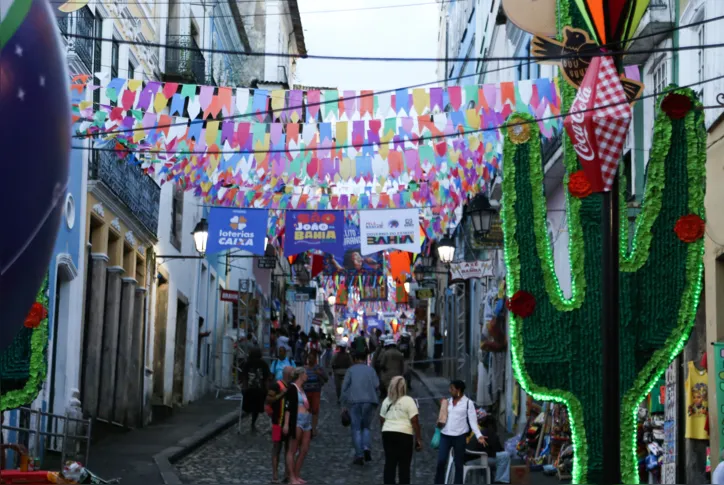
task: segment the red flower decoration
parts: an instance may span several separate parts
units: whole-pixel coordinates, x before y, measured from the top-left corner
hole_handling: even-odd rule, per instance
[[[705,233],[705,223],[702,218],[695,214],[691,214],[680,217],[675,225],[674,230],[681,241],[688,243],[694,242],[702,238]]]
[[[689,97],[681,94],[671,93],[664,98],[661,104],[662,111],[668,115],[672,119],[681,119],[685,117],[688,112],[692,110],[692,102]]]
[[[35,302],[32,306],[24,322],[24,327],[33,329],[38,327],[42,321],[48,316],[48,312],[42,304]]]
[[[508,301],[506,305],[509,310],[516,315],[523,318],[529,317],[534,311],[536,304],[535,297],[530,293],[523,290],[518,290]]]
[[[580,198],[584,198],[588,196],[592,193],[592,189],[591,185],[582,169],[573,173],[569,176],[569,180],[568,185],[569,193],[575,197]]]

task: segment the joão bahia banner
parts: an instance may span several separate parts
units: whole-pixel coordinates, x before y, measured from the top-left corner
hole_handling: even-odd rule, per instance
[[[286,233],[285,231],[284,252],[285,256],[292,256],[310,250],[318,250],[342,258],[344,257],[344,229],[345,223],[343,211],[287,211],[285,221]]]
[[[238,209],[213,207],[209,212],[209,236],[207,244],[207,253],[212,254],[226,250],[237,248],[256,254],[263,255],[265,250],[264,241],[267,231],[267,225],[268,211],[260,209]]]
[[[413,253],[420,253],[419,209],[399,209],[395,210],[360,211],[360,227],[361,249],[362,256],[389,249],[396,249]]]

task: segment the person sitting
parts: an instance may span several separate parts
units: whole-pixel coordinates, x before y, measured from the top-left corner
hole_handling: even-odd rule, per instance
[[[466,439],[466,451],[471,451],[476,453],[485,452],[488,457],[488,463],[491,468],[495,470],[495,483],[510,483],[510,456],[505,452],[497,433],[495,419],[480,409],[478,412],[478,425],[483,435],[486,439],[486,443],[482,444],[475,439],[475,435],[472,430]],[[479,459],[479,456],[471,453],[466,453],[465,462],[469,461]]]

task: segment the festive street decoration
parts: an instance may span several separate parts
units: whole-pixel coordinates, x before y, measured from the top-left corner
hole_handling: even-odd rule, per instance
[[[624,91],[611,57],[596,57],[590,63],[568,115],[565,119],[564,124],[591,187],[594,192],[609,191],[612,186],[632,115],[632,109],[627,102]]]
[[[589,30],[599,46],[610,45],[612,49],[622,49],[635,32],[651,0],[573,0]]]
[[[602,442],[601,293],[601,241],[600,224],[602,194],[588,194],[581,179],[581,166],[568,140],[564,162],[570,191],[567,204],[572,295],[568,298],[562,294],[554,268],[550,243],[546,227],[546,206],[539,141],[536,124],[531,123],[531,141],[520,145],[506,139],[503,172],[503,195],[502,206],[508,298],[521,299],[522,290],[531,294],[536,304],[533,313],[516,311],[514,303],[508,303],[513,315],[511,321],[512,360],[516,378],[535,399],[564,403],[569,410],[574,451],[573,483],[598,483],[602,473]],[[704,116],[694,92],[681,88],[676,95],[687,97],[692,107],[682,118],[671,117],[661,109],[660,98],[643,205],[631,243],[621,188],[620,300],[621,440],[622,483],[638,483],[636,448],[636,410],[684,344],[692,327],[702,285],[703,234],[706,139]],[[528,117],[518,114],[510,119],[517,122]]]
[[[6,348],[0,352],[0,388],[2,392],[0,396],[0,412],[29,405],[36,399],[45,379],[47,366],[47,358],[46,354],[48,339],[48,278],[46,273],[45,279],[37,293],[35,302],[31,305],[24,324]]]
[[[535,35],[554,37],[557,33],[557,20],[556,16],[557,0],[502,0],[502,6],[509,20],[519,28]]]
[[[61,46],[55,17],[46,2],[38,0],[5,0],[0,8],[0,102],[3,116],[0,125],[0,164],[5,182],[0,198],[3,207],[23,210],[5,210],[4,221],[7,226],[0,249],[0,335],[0,352],[9,349],[18,333],[23,331],[25,319],[47,269],[62,216],[69,170],[71,116],[66,59]],[[31,183],[18,183],[27,179],[29,172],[33,174]]]

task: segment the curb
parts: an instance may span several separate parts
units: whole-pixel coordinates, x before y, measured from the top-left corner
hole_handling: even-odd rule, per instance
[[[159,453],[153,456],[153,460],[156,464],[158,468],[164,484],[171,485],[181,485],[182,483],[173,464],[177,462],[219,434],[228,429],[238,422],[239,416],[239,410],[237,409],[225,414],[215,421],[204,426],[196,432],[180,441],[174,446],[165,449]]]
[[[424,388],[431,398],[436,398],[436,394],[430,386],[426,383],[424,379],[423,380],[415,369],[409,369],[412,375],[421,385]],[[433,401],[438,408],[440,407],[440,401],[436,399],[433,399]]]

